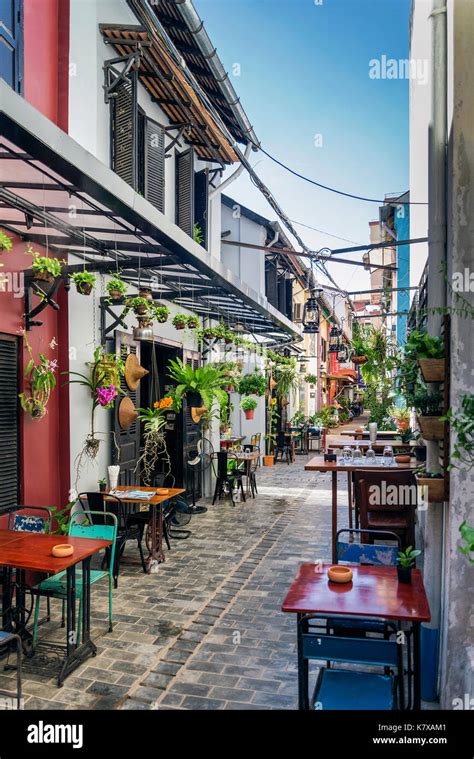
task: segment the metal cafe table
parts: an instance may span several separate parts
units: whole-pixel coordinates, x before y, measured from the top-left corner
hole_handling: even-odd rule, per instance
[[[139,504],[143,507],[149,507],[151,514],[149,525],[150,535],[149,554],[146,561],[147,567],[147,572],[150,573],[153,567],[165,560],[162,544],[163,534],[163,504],[185,492],[184,488],[169,488],[167,494],[157,495],[157,488],[153,488],[141,486],[122,486],[115,487],[115,489],[109,493],[115,498],[119,498],[122,503],[131,504],[135,505]],[[134,491],[140,491],[146,493],[153,493],[152,497],[147,499],[133,499],[126,494]]]
[[[90,561],[92,556],[111,545],[110,541],[104,540],[0,530],[0,565],[4,570],[3,595],[3,626],[8,630],[15,626],[23,640],[24,650],[28,653],[27,668],[45,672],[50,676],[51,665],[58,665],[57,677],[59,686],[63,684],[65,678],[90,656],[95,654],[97,649],[90,636]],[[28,591],[25,579],[26,571],[41,573],[52,575],[66,570],[66,644],[62,646],[42,641],[33,649],[31,633],[26,629],[29,615],[24,602]],[[82,564],[82,643],[76,640],[76,568],[77,564]],[[69,557],[57,558],[52,556],[52,547],[62,543],[73,545],[74,551]],[[15,573],[15,594],[13,599],[13,573]]]
[[[413,708],[418,711],[421,706],[420,675],[420,623],[430,621],[430,610],[420,570],[413,569],[411,583],[399,583],[396,568],[389,566],[351,566],[353,578],[350,583],[340,584],[329,581],[327,575],[328,566],[303,563],[282,604],[282,611],[297,614],[298,675],[299,709],[309,709],[308,688],[308,660],[315,657],[307,654],[308,649],[315,650],[308,638],[317,638],[317,632],[310,632],[309,617],[327,618],[342,617],[365,617],[409,623],[413,632],[413,655],[411,664],[413,673]]]
[[[337,476],[339,472],[345,472],[349,473],[363,471],[408,471],[416,469],[419,464],[415,461],[405,464],[396,462],[392,465],[387,467],[383,466],[379,457],[376,464],[368,465],[361,463],[344,464],[337,462],[328,462],[324,460],[324,456],[316,456],[309,461],[305,466],[305,471],[312,471],[328,473],[332,473],[332,561],[336,564],[336,545],[337,523]],[[349,512],[351,516],[352,507],[350,489],[349,490]]]

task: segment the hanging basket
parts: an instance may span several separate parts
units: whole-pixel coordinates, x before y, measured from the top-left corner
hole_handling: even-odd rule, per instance
[[[246,409],[248,410],[244,410],[244,413],[246,420],[253,420],[254,418],[255,413],[255,409]]]
[[[423,439],[430,441],[439,441],[444,440],[445,422],[436,416],[417,416],[417,421],[420,428]]]
[[[418,361],[423,379],[427,382],[443,382],[445,378],[445,358],[437,359],[424,359],[418,359]]]
[[[366,363],[368,359],[367,356],[362,355],[360,356],[354,356],[353,355],[352,360],[355,365],[361,365]]]
[[[122,300],[123,296],[122,292],[119,290],[112,289],[108,291],[109,295],[112,300]]]
[[[139,290],[139,297],[145,298],[147,300],[152,301],[153,297],[151,288],[145,287],[140,287]]]

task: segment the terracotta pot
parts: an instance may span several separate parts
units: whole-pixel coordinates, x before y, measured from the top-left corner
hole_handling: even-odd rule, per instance
[[[247,409],[249,410],[244,410],[244,414],[246,419],[248,420],[252,420],[254,419],[255,409]]]
[[[445,359],[428,359],[418,359],[418,361],[423,379],[427,382],[443,382],[445,378]]]
[[[186,326],[185,322],[177,322],[179,323],[174,323],[173,325],[176,330],[184,330]]]
[[[134,313],[138,316],[144,316],[148,314],[149,310],[146,305],[141,305],[134,308]]]
[[[441,503],[446,500],[446,486],[444,478],[432,478],[415,475],[417,485],[424,488],[423,495],[424,500],[430,503]]]
[[[353,356],[352,358],[352,362],[356,365],[361,365],[366,363],[368,359],[367,358],[366,356]]]
[[[399,463],[410,463],[410,455],[406,454],[399,454],[394,457],[396,462]]]
[[[417,419],[423,439],[429,441],[444,440],[445,422],[441,421],[439,417],[435,416],[417,416]]]
[[[274,459],[273,455],[267,455],[263,456],[263,466],[268,467],[272,467],[274,464]]]
[[[234,391],[234,386],[231,384],[230,384],[225,387],[226,391],[230,393]]]
[[[74,547],[69,544],[59,544],[52,547],[52,554],[54,557],[61,558],[69,556],[74,553]]]

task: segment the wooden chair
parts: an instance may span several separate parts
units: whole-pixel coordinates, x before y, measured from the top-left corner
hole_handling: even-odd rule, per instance
[[[400,539],[402,548],[415,545],[415,535],[416,483],[413,473],[409,471],[392,471],[388,470],[354,472],[356,504],[359,513],[360,527],[362,531],[366,529],[372,531],[367,540],[363,536],[362,541],[372,543],[374,539],[374,532],[390,531],[396,534]]]

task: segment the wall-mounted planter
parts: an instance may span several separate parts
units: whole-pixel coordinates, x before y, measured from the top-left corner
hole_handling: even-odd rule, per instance
[[[368,359],[367,356],[353,356],[352,358],[352,362],[356,365],[361,365],[366,363]]]
[[[442,441],[444,438],[445,426],[445,422],[440,419],[440,417],[434,416],[417,416],[417,419],[423,439],[430,441]]]
[[[423,492],[424,499],[431,503],[432,502],[438,502],[440,503],[446,500],[446,486],[445,477],[438,478],[424,477],[421,475],[415,475],[417,486],[425,488]]]
[[[418,361],[423,379],[427,382],[443,382],[445,378],[445,358],[437,359],[424,359],[418,359]]]

